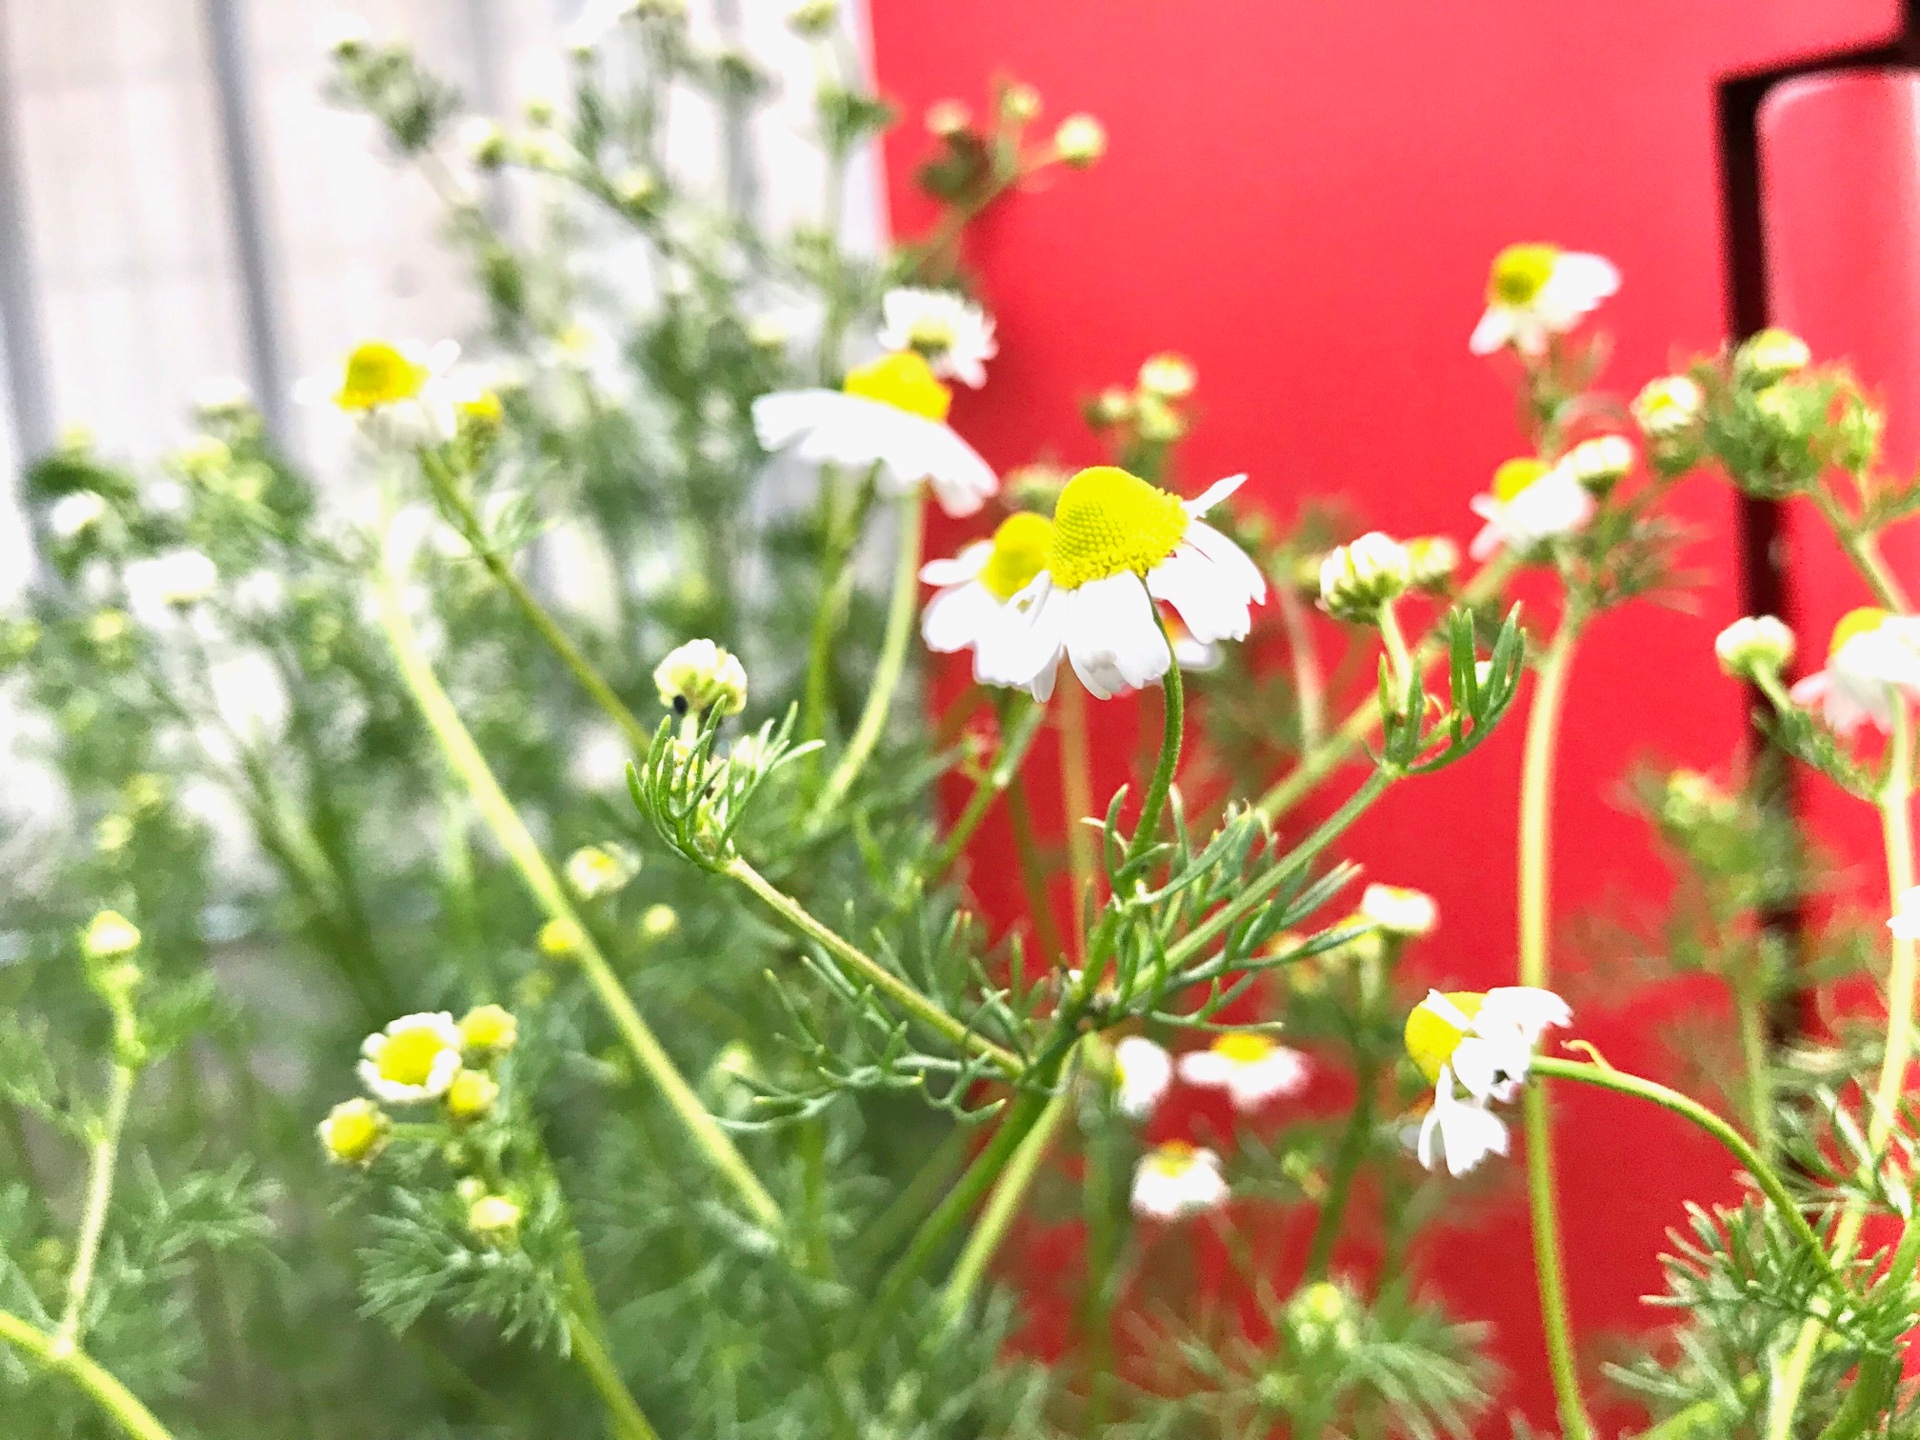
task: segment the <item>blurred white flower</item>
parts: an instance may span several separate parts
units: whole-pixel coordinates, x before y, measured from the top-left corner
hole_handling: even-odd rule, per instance
[[[1416,889],[1373,883],[1365,887],[1360,906],[1361,915],[1392,935],[1408,938],[1426,936],[1436,928],[1438,920],[1437,904],[1432,896]]]
[[[1470,352],[1484,356],[1510,346],[1524,356],[1534,359],[1545,353],[1550,338],[1567,333],[1619,288],[1619,270],[1600,255],[1566,251],[1546,244],[1518,244],[1502,249],[1491,267],[1487,291],[1487,308],[1469,339]]]
[[[1732,678],[1748,678],[1759,672],[1777,672],[1785,668],[1795,654],[1796,642],[1792,632],[1777,616],[1742,616],[1724,628],[1715,639],[1715,652],[1723,670]]]
[[[1826,668],[1802,678],[1789,692],[1794,703],[1803,707],[1820,706],[1825,721],[1838,735],[1849,736],[1868,720],[1883,732],[1892,729],[1894,706],[1920,697],[1920,619],[1892,614],[1874,607],[1862,607],[1841,618],[1832,635]]]
[[[62,540],[71,540],[92,526],[105,515],[108,507],[104,498],[93,490],[76,490],[63,495],[48,510],[48,526],[54,536]]]
[[[213,561],[200,551],[179,549],[129,563],[123,572],[129,607],[137,618],[150,626],[164,622],[171,612],[187,608],[209,597],[218,586],[219,576]]]
[[[914,351],[924,356],[937,377],[958,380],[971,388],[980,388],[986,381],[985,362],[997,354],[993,322],[978,305],[951,291],[904,287],[888,291],[882,302],[883,325],[878,342],[890,352]]]
[[[1506,461],[1496,471],[1490,493],[1472,497],[1468,507],[1486,522],[1468,550],[1473,559],[1484,560],[1502,547],[1523,556],[1550,540],[1579,530],[1594,515],[1594,498],[1570,471],[1530,456]]]
[[[1164,1221],[1179,1220],[1220,1208],[1227,1200],[1230,1192],[1215,1151],[1171,1140],[1153,1148],[1137,1164],[1131,1192],[1131,1207],[1138,1216]]]
[[[1307,1060],[1302,1053],[1282,1046],[1265,1035],[1244,1030],[1218,1035],[1207,1049],[1184,1053],[1178,1059],[1179,1078],[1193,1086],[1226,1090],[1235,1110],[1253,1112],[1272,1099],[1298,1094],[1306,1085],[1311,1071]]]
[[[1507,1155],[1510,1141],[1506,1125],[1479,1101],[1457,1097],[1450,1071],[1443,1066],[1432,1105],[1418,1128],[1417,1153],[1420,1163],[1430,1171],[1442,1155],[1450,1174],[1457,1178],[1476,1168],[1489,1154]]]
[[[1173,1069],[1172,1059],[1164,1048],[1143,1036],[1132,1035],[1122,1038],[1114,1047],[1114,1064],[1117,1087],[1116,1104],[1121,1113],[1134,1120],[1144,1120],[1150,1116],[1170,1087]]]

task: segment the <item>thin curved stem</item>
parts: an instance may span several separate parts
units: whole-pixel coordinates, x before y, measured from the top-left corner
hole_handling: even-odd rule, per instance
[[[85,1309],[104,1232],[115,1181],[121,1142],[137,1074],[136,1067],[122,1061],[114,1062],[106,1111],[90,1146],[89,1174],[80,1226],[75,1243],[75,1259],[69,1275],[66,1305],[53,1337],[56,1347],[77,1348],[83,1337]],[[122,1028],[130,1028],[130,1015],[121,1019]]]
[[[1175,777],[1182,750],[1184,734],[1184,691],[1181,671],[1177,661],[1171,661],[1162,680],[1163,708],[1163,734],[1159,754],[1145,793],[1134,833],[1126,853],[1126,864],[1135,861],[1154,844],[1162,814]],[[1165,635],[1165,626],[1156,609],[1155,617]]]
[[[1530,709],[1521,776],[1519,842],[1519,984],[1544,988],[1549,978],[1552,787],[1555,755],[1571,658],[1582,618],[1571,609],[1563,618],[1541,664]],[[1545,1091],[1533,1086],[1523,1097],[1529,1203],[1542,1323],[1562,1427],[1569,1440],[1588,1440],[1593,1431],[1581,1394],[1567,1301],[1553,1162],[1551,1124]]]
[[[175,1440],[172,1435],[142,1402],[117,1379],[78,1348],[65,1348],[53,1337],[15,1315],[0,1310],[0,1338],[50,1374],[64,1375],[86,1394],[131,1440]]]
[[[792,929],[818,944],[839,962],[857,973],[865,982],[958,1047],[988,1061],[1010,1077],[1020,1074],[1022,1067],[1018,1057],[974,1031],[899,976],[847,941],[766,879],[744,858],[734,857],[721,872],[738,882],[783,920]]]
[[[613,1430],[620,1440],[658,1440],[658,1434],[628,1389],[594,1327],[577,1313],[569,1311],[567,1318],[568,1333],[573,1354],[601,1398]]]
[[[964,1317],[994,1253],[998,1250],[1029,1189],[1043,1159],[1070,1110],[1072,1091],[1070,1062],[1068,1075],[1014,1151],[965,1245],[939,1302],[942,1321],[951,1327]]]
[[[1293,586],[1282,583],[1274,587],[1279,610],[1287,633],[1290,665],[1292,669],[1300,737],[1300,753],[1304,755],[1319,749],[1325,738],[1325,700],[1324,681],[1310,618]]]
[[[1326,1198],[1321,1208],[1311,1240],[1304,1274],[1308,1280],[1324,1279],[1327,1274],[1340,1236],[1355,1179],[1374,1132],[1379,1063],[1369,1049],[1363,1049],[1356,1061],[1356,1098],[1336,1156]]]
[[[784,1224],[781,1211],[733,1143],[701,1103],[636,1007],[566,896],[564,889],[518,812],[497,781],[426,658],[406,614],[395,576],[382,570],[376,581],[380,618],[404,680],[455,776],[463,783],[527,887],[549,919],[570,923],[581,939],[575,957],[604,1010],[643,1069],[661,1091],[694,1144],[758,1222],[776,1231]]]
[[[951,867],[986,816],[993,803],[1012,783],[1045,717],[1045,707],[1022,694],[1014,699],[1018,715],[1009,723],[1003,721],[1001,744],[992,764],[978,779],[972,793],[940,847],[928,872],[928,883],[938,880]]]
[[[1882,1065],[1873,1096],[1867,1131],[1869,1166],[1876,1166],[1894,1128],[1911,1054],[1916,985],[1916,943],[1895,935],[1892,940],[1888,987],[1888,1020]],[[1895,698],[1885,781],[1878,800],[1892,901],[1914,886],[1915,868],[1911,815],[1913,724],[1904,698]],[[1825,1327],[1817,1317],[1806,1319],[1773,1388],[1767,1440],[1791,1440],[1797,1406]],[[1867,1215],[1863,1198],[1849,1200],[1835,1228],[1830,1249],[1835,1263],[1843,1266],[1853,1257]],[[1900,1248],[1907,1248],[1904,1232]]]
[[[1093,812],[1091,751],[1088,727],[1087,696],[1077,677],[1071,674],[1064,678],[1060,696],[1060,754],[1064,831],[1069,868],[1071,900],[1071,929],[1076,961],[1084,966],[1086,956],[1085,913],[1094,896],[1098,878],[1093,834],[1084,822]]]
[[[815,827],[840,804],[870,757],[883,731],[904,668],[917,605],[925,505],[917,492],[908,496],[901,505],[900,533],[892,593],[882,649],[864,707],[849,744],[811,810],[807,828]]]

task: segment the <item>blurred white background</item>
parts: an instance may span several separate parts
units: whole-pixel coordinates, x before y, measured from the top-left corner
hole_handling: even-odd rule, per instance
[[[25,583],[29,569],[17,494],[18,464],[70,424],[85,426],[107,454],[145,461],[185,437],[190,401],[206,384],[277,374],[294,450],[325,472],[339,458],[324,419],[291,403],[297,381],[327,372],[353,343],[370,336],[429,339],[463,335],[478,313],[459,260],[439,247],[437,204],[421,179],[390,161],[367,121],[328,105],[321,91],[328,66],[318,36],[338,0],[0,0],[0,320],[5,329],[9,404],[0,405],[0,469],[9,479],[0,512],[0,599]],[[562,94],[562,39],[584,0],[371,0],[352,7],[380,38],[408,38],[427,65],[458,85],[469,109],[511,122],[528,96]],[[741,47],[773,75],[779,93],[756,125],[749,149],[758,202],[770,220],[817,215],[823,167],[807,114],[813,79],[809,50],[783,23],[792,0],[690,0],[696,38]],[[695,96],[677,97],[670,123],[670,166],[680,178],[717,175],[722,144],[717,115]],[[873,244],[883,225],[877,167],[870,158],[854,171],[842,224],[850,244]],[[857,5],[843,21],[866,53]]]

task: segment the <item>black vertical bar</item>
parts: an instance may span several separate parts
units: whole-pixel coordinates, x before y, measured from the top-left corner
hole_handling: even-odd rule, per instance
[[[0,0],[0,339],[3,343],[9,403],[18,457],[23,466],[48,453],[55,445],[55,431],[48,389],[44,347],[18,134],[18,99],[7,33],[6,0]]]
[[[288,443],[287,389],[280,341],[272,260],[261,191],[259,158],[253,130],[250,57],[245,42],[242,0],[205,0],[205,11],[231,221],[241,288],[250,382],[270,435],[283,446]]]

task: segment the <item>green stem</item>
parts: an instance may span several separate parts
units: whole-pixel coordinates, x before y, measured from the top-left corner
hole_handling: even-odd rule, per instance
[[[1336,1156],[1326,1199],[1321,1208],[1313,1234],[1304,1275],[1309,1280],[1324,1279],[1328,1273],[1361,1162],[1366,1154],[1374,1131],[1378,1064],[1363,1038],[1356,1060],[1356,1098]]]
[[[1582,617],[1570,608],[1542,660],[1531,705],[1522,764],[1519,839],[1519,984],[1544,988],[1549,978],[1552,783],[1555,753],[1571,659]],[[1550,1116],[1544,1089],[1533,1087],[1524,1096],[1528,1189],[1539,1300],[1550,1368],[1563,1430],[1569,1440],[1588,1440],[1593,1431],[1581,1394],[1567,1303],[1554,1172]]]
[[[1690,1096],[1648,1079],[1601,1065],[1536,1055],[1531,1065],[1532,1074],[1560,1080],[1576,1081],[1648,1101],[1687,1120],[1716,1140],[1754,1179],[1796,1239],[1829,1275],[1835,1273],[1826,1249],[1779,1174],[1735,1126]]]
[[[1883,1060],[1868,1119],[1868,1166],[1876,1169],[1897,1121],[1899,1105],[1911,1056],[1916,984],[1916,947],[1912,939],[1892,938],[1888,988],[1888,1018]],[[1886,761],[1886,777],[1879,799],[1890,892],[1894,902],[1915,883],[1914,845],[1910,810],[1913,756],[1913,726],[1904,697],[1893,698],[1893,726]],[[1797,1406],[1825,1327],[1819,1317],[1806,1319],[1773,1389],[1767,1440],[1791,1440]],[[1843,1266],[1852,1259],[1867,1215],[1863,1197],[1849,1200],[1833,1233],[1831,1251],[1835,1265]],[[1899,1248],[1905,1250],[1915,1221],[1908,1219]]]
[[[839,805],[868,761],[883,731],[905,665],[917,607],[925,506],[917,491],[905,498],[901,506],[899,545],[883,645],[863,710],[846,750],[811,810],[807,828],[819,825]]]
[[[91,1145],[88,1180],[73,1266],[69,1275],[65,1309],[53,1335],[53,1345],[62,1350],[77,1348],[83,1338],[85,1309],[99,1253],[114,1185],[121,1142],[137,1073],[135,1067],[123,1061],[114,1062],[107,1106]],[[130,1016],[122,1015],[118,1028],[130,1030]]]
[[[571,924],[582,939],[575,956],[594,993],[640,1065],[660,1089],[703,1157],[731,1186],[755,1219],[772,1230],[782,1227],[781,1211],[732,1142],[703,1106],[639,1012],[571,904],[563,888],[519,814],[498,783],[419,646],[394,577],[383,571],[376,581],[381,620],[404,679],[451,769],[473,797],[477,807],[547,917]]]
[[[603,1401],[613,1430],[620,1440],[658,1440],[658,1434],[628,1389],[593,1326],[577,1313],[568,1311],[567,1326],[572,1352]]]
[[[1319,748],[1325,739],[1325,704],[1324,681],[1309,616],[1292,584],[1281,583],[1274,586],[1282,621],[1287,632],[1290,664],[1292,669],[1299,728],[1299,753],[1305,755]]]
[[[1370,737],[1380,724],[1379,696],[1376,685],[1328,738],[1304,755],[1297,766],[1263,795],[1253,808],[1270,822],[1291,811]],[[1461,592],[1456,603],[1471,609],[1497,596],[1516,566],[1511,556],[1504,552],[1482,568]],[[1445,648],[1445,634],[1440,624],[1430,628],[1412,653],[1414,668],[1422,675]]]
[[[105,1412],[130,1440],[174,1440],[167,1429],[123,1384],[79,1349],[63,1346],[59,1341],[11,1313],[0,1311],[0,1338],[51,1374],[66,1376]]]
[[[1735,1003],[1745,1077],[1749,1120],[1760,1154],[1770,1158],[1775,1150],[1769,1055],[1764,1002],[1756,987],[1743,984],[1736,988]]]
[[[813,619],[803,699],[800,734],[804,740],[825,738],[834,642],[853,587],[852,553],[870,505],[876,478],[871,471],[852,501],[845,505],[839,468],[828,464],[821,471],[822,581],[821,597]]]
[[[1071,1064],[1067,1076],[1013,1152],[987,1204],[966,1243],[940,1299],[939,1312],[944,1325],[953,1326],[964,1318],[990,1261],[1001,1244],[1028,1191],[1044,1157],[1072,1106]]]
[[[1170,661],[1162,682],[1163,704],[1163,735],[1158,758],[1144,797],[1134,834],[1126,852],[1125,863],[1133,863],[1154,844],[1162,814],[1171,789],[1181,754],[1184,735],[1184,694],[1181,670],[1178,664]],[[1155,617],[1165,637],[1165,625],[1156,608]],[[1173,646],[1168,638],[1168,652]]]
[[[1048,877],[1040,854],[1024,789],[1014,785],[1007,791],[1006,802],[1013,835],[1017,862],[1031,915],[1036,943],[1050,962],[1065,963],[1065,952],[1056,922],[1048,886]]]
[[[1378,624],[1393,676],[1392,686],[1398,714],[1404,714],[1412,699],[1412,692],[1418,677],[1414,659],[1408,650],[1393,603],[1389,602],[1381,606],[1378,613]]]
[[[1085,691],[1075,674],[1063,677],[1060,704],[1061,775],[1065,833],[1071,883],[1071,928],[1076,960],[1084,967],[1086,952],[1085,918],[1089,905],[1094,903],[1098,876],[1093,833],[1083,821],[1093,817],[1092,765]]]
[[[1003,720],[1001,745],[992,765],[980,776],[969,799],[935,856],[927,877],[929,883],[936,881],[950,868],[984,819],[995,799],[1006,791],[1016,775],[1045,717],[1045,707],[1024,696],[1016,696],[1014,702],[1018,716],[1009,724]]]
[[[736,855],[721,872],[740,883],[785,922],[789,928],[811,940],[885,996],[959,1048],[989,1061],[1009,1077],[1018,1076],[1023,1068],[1018,1057],[975,1032],[936,1003],[812,916],[804,907],[766,880],[748,861]]]
[[[1811,494],[1844,551],[1874,593],[1877,604],[1886,609],[1901,614],[1909,613],[1911,607],[1903,589],[1880,554],[1875,531],[1862,529],[1842,508],[1838,500],[1823,486],[1816,486]]]

